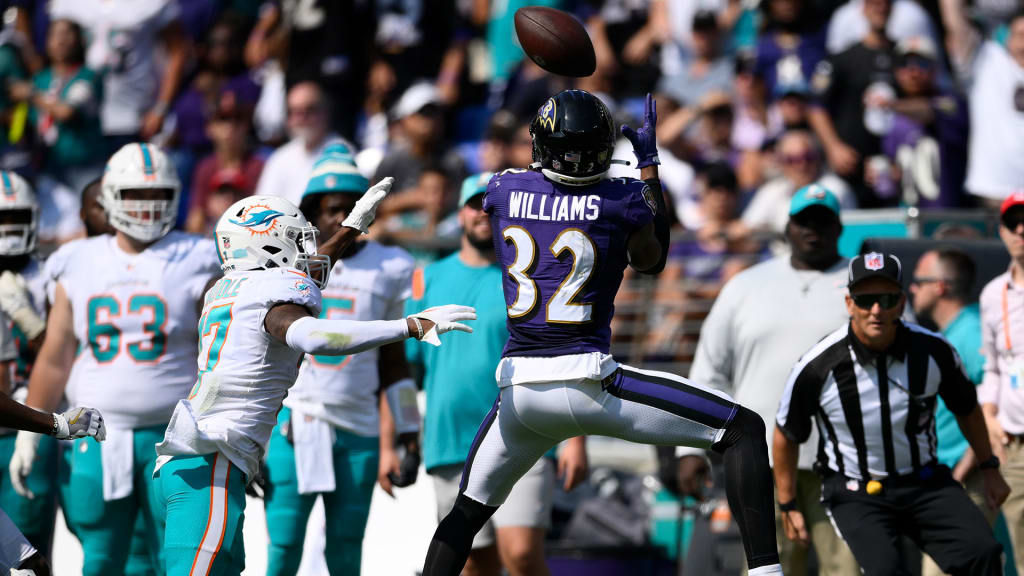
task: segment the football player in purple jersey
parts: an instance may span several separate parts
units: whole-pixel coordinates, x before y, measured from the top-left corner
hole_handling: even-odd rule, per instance
[[[776,544],[772,484],[763,419],[724,394],[671,374],[638,369],[617,363],[609,353],[614,299],[627,264],[642,273],[655,274],[664,268],[669,240],[669,220],[658,177],[654,101],[648,94],[642,128],[621,127],[633,145],[643,181],[628,178],[606,179],[616,136],[610,112],[600,100],[585,91],[569,90],[556,94],[541,107],[531,125],[535,159],[529,170],[511,168],[491,178],[484,199],[484,210],[490,215],[498,259],[506,269],[504,288],[510,336],[496,372],[500,393],[478,432],[467,459],[456,504],[437,528],[426,558],[423,576],[458,575],[465,563],[474,535],[505,499],[515,482],[550,448],[566,438],[583,435],[605,435],[641,443],[710,448],[724,454],[728,500],[741,531],[750,575],[781,574]]]

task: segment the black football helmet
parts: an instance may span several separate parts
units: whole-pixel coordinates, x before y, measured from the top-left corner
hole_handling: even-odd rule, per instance
[[[565,90],[550,98],[539,110],[530,127],[533,143],[533,159],[535,164],[539,163],[544,176],[557,183],[579,186],[592,184],[600,180],[610,167],[615,141],[615,132],[611,113],[605,104],[595,96],[583,90]]]

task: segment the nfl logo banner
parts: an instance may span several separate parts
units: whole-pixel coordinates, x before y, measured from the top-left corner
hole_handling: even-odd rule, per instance
[[[864,255],[864,265],[867,270],[881,270],[884,266],[884,257],[882,254],[875,252]]]

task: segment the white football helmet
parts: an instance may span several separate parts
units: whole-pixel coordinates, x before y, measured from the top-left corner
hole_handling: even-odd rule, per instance
[[[223,271],[266,269],[279,267],[296,269],[307,274],[320,289],[326,286],[331,268],[330,256],[317,254],[317,229],[309,223],[296,206],[283,198],[275,196],[250,196],[235,203],[219,218],[214,231],[215,240]]]
[[[130,237],[143,242],[152,242],[166,235],[173,227],[176,221],[181,187],[175,167],[168,156],[157,145],[146,143],[131,143],[122,147],[108,160],[102,180],[101,202],[107,212],[111,226]],[[170,200],[127,200],[123,198],[124,190],[165,189],[172,191]]]
[[[36,245],[38,225],[38,205],[35,194],[30,184],[14,172],[0,171],[0,256],[18,256],[32,252]],[[19,222],[3,223],[8,214]]]

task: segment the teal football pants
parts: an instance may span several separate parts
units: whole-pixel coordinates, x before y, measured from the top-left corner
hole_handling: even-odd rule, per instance
[[[57,459],[60,447],[58,441],[52,437],[43,435],[40,440],[33,469],[26,479],[28,489],[36,496],[32,499],[22,497],[15,491],[7,472],[14,447],[16,434],[0,436],[0,504],[0,508],[6,513],[34,547],[43,551],[49,551],[52,540],[56,509],[57,487]]]
[[[267,455],[265,505],[267,526],[270,541],[267,576],[288,576],[296,574],[300,565],[308,517],[317,497],[322,495],[326,517],[326,563],[331,576],[360,576],[362,541],[376,479],[379,459],[379,439],[375,437],[364,437],[336,428],[333,455],[336,490],[331,493],[299,495],[295,465],[295,452],[292,444],[281,432],[281,423],[290,419],[290,410],[284,407],[279,414],[279,422],[272,435]]]
[[[243,537],[246,479],[244,474],[221,453],[198,456],[175,456],[157,471],[155,478],[161,498],[166,529],[164,534],[163,553],[167,576],[239,576],[244,568],[245,559]]]
[[[61,497],[69,529],[79,538],[83,549],[83,576],[105,576],[125,574],[138,518],[141,514],[144,524],[144,539],[154,566],[159,574],[162,535],[158,502],[152,475],[156,457],[155,444],[163,440],[166,425],[133,430],[133,492],[128,497],[106,502],[103,497],[103,470],[101,456],[102,445],[91,438],[76,439],[66,451],[61,484]],[[134,561],[132,571],[140,569]]]

